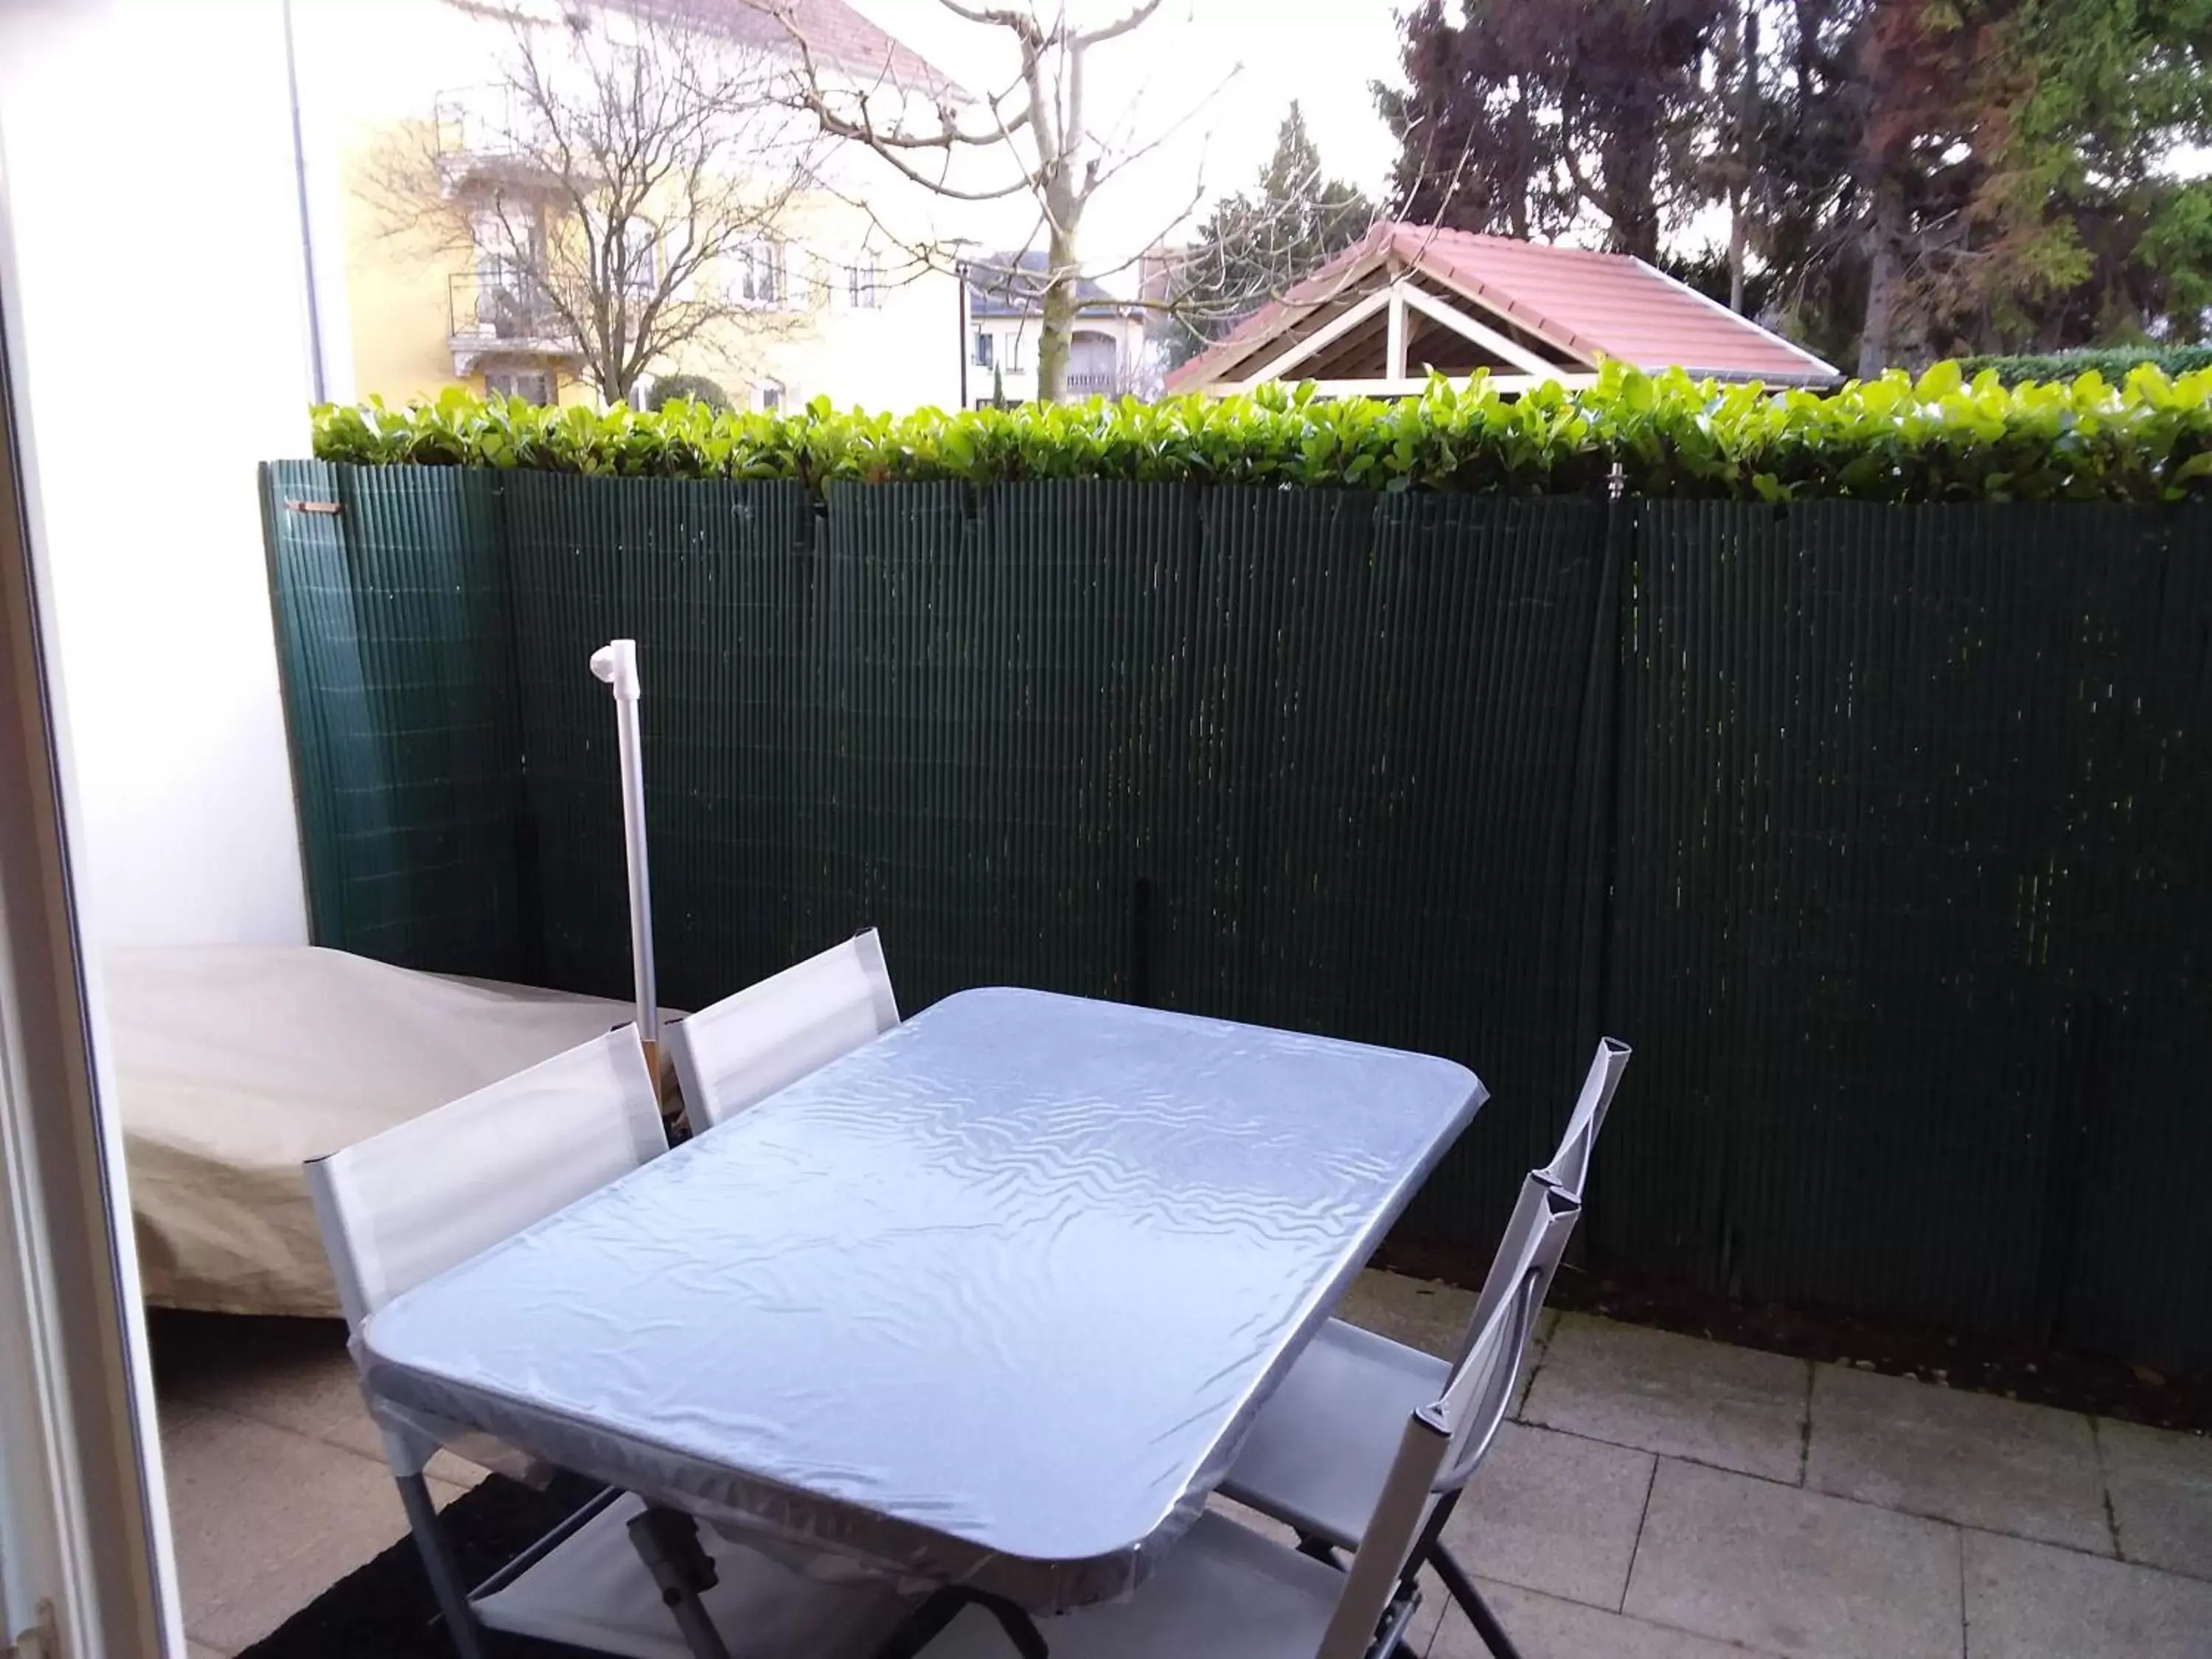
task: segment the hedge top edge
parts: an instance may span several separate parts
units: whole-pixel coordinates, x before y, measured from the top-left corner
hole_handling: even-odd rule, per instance
[[[830,483],[955,480],[980,486],[1026,480],[1085,478],[1528,495],[1602,494],[1617,460],[1628,491],[1643,496],[1759,500],[2179,501],[2212,495],[2212,368],[2172,376],[2144,364],[2115,385],[2094,370],[2069,381],[2007,386],[1990,369],[1966,381],[1955,362],[1940,362],[1916,380],[1899,370],[1826,394],[1693,380],[1678,369],[1655,375],[1607,363],[1592,388],[1502,393],[1482,375],[1458,384],[1434,376],[1419,396],[1395,402],[1320,399],[1310,386],[1272,386],[1224,399],[1199,396],[895,416],[833,410],[824,398],[788,415],[722,410],[682,400],[653,413],[479,398],[457,389],[403,407],[322,405],[314,410],[314,455],[334,463],[482,466],[622,477],[795,480],[818,492]]]

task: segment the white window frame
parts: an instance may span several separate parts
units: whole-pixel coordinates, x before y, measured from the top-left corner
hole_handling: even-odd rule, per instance
[[[752,399],[754,410],[763,412],[786,412],[789,404],[789,392],[783,382],[772,377],[764,377],[755,383]]]
[[[0,1651],[48,1621],[68,1655],[182,1654],[185,1648],[119,1121],[112,1078],[103,1060],[105,1010],[82,942],[90,933],[73,865],[81,819],[67,758],[66,718],[49,665],[57,661],[31,434],[9,416],[21,407],[22,345],[15,314],[0,315],[0,799],[10,804],[0,815]],[[0,173],[0,295],[16,292],[5,176]]]
[[[519,213],[511,222],[499,206],[477,209],[470,216],[471,240],[473,246],[474,267],[481,281],[506,287],[520,295],[532,279],[530,258],[542,258],[543,225],[534,214]],[[526,243],[520,245],[512,233],[516,229],[523,231]]]
[[[544,381],[545,396],[541,399],[531,399],[539,406],[550,407],[557,402],[558,386],[553,372],[548,369],[506,368],[489,368],[483,371],[487,395],[526,396],[517,389],[499,390],[493,383],[495,377],[502,377],[511,381],[523,376],[532,376]]]
[[[780,239],[764,236],[748,240],[737,247],[736,257],[739,264],[738,288],[742,303],[759,310],[777,311],[789,308],[789,245]]]
[[[858,310],[876,310],[881,308],[881,267],[873,254],[864,253],[845,269],[845,284],[848,307]]]
[[[631,299],[641,301],[649,301],[656,289],[660,278],[658,226],[642,216],[633,216],[624,231],[623,244],[627,267],[623,274],[623,286]]]

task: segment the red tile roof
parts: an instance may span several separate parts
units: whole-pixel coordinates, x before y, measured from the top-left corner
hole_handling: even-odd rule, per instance
[[[736,39],[774,51],[795,52],[794,31],[816,58],[866,77],[882,76],[904,88],[967,100],[969,95],[952,78],[842,0],[629,0],[638,10],[659,13],[719,29]]]
[[[1365,286],[1357,269],[1379,255],[1394,256],[1406,268],[1458,292],[1586,362],[1601,356],[1651,371],[1675,366],[1716,378],[1796,383],[1840,379],[1832,366],[1634,258],[1406,222],[1382,222],[1304,281],[1243,321],[1228,336],[1167,376],[1170,391],[1190,390],[1223,376],[1316,302]]]

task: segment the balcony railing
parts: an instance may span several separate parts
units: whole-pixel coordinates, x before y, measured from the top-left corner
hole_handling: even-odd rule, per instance
[[[434,102],[437,151],[442,156],[520,155],[530,147],[531,136],[543,127],[534,110],[516,96],[512,87],[492,85],[442,91]]]
[[[1115,371],[1102,372],[1070,372],[1065,378],[1066,390],[1070,396],[1114,395],[1124,389],[1122,377]]]
[[[540,111],[509,87],[489,86],[441,93],[434,107],[436,160],[441,176],[447,190],[458,191],[479,179],[510,187],[543,182],[549,175],[544,159],[548,152],[546,127]]]
[[[513,349],[560,353],[574,349],[573,332],[536,283],[520,275],[488,276],[479,272],[455,273],[449,280],[450,334],[454,341],[484,345],[498,343]]]

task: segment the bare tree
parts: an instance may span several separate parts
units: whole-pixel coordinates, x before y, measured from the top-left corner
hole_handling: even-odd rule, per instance
[[[1102,183],[1164,141],[1180,122],[1144,138],[1122,132],[1103,138],[1094,128],[1086,95],[1089,53],[1138,29],[1159,10],[1162,0],[1139,0],[1114,21],[1084,29],[1070,22],[1062,0],[1012,0],[999,4],[937,0],[947,11],[1016,48],[1020,69],[1009,84],[963,108],[945,88],[904,85],[889,72],[860,82],[837,75],[788,0],[750,0],[780,20],[797,48],[799,66],[791,96],[831,138],[866,147],[910,182],[951,201],[985,203],[1028,197],[1036,206],[1045,257],[1043,271],[994,269],[969,259],[969,273],[980,283],[1005,282],[1016,293],[1042,283],[1038,395],[1054,402],[1063,398],[1083,276],[1081,233],[1085,211]],[[1203,194],[1200,187],[1177,218],[1186,217]]]
[[[690,343],[769,335],[790,327],[795,275],[787,269],[782,230],[795,198],[813,186],[821,135],[789,108],[787,59],[698,24],[637,12],[592,12],[555,23],[515,21],[494,83],[442,104],[433,123],[386,149],[364,187],[392,231],[421,232],[474,260],[472,318],[491,334],[564,347],[605,399],[630,400],[641,380]]]
[[[1313,276],[1329,259],[1363,238],[1376,221],[1376,209],[1357,186],[1328,175],[1299,105],[1293,100],[1278,131],[1276,148],[1251,188],[1218,199],[1182,249],[1157,253],[1143,298],[1150,311],[1150,331],[1168,367],[1181,363],[1267,302]]]

